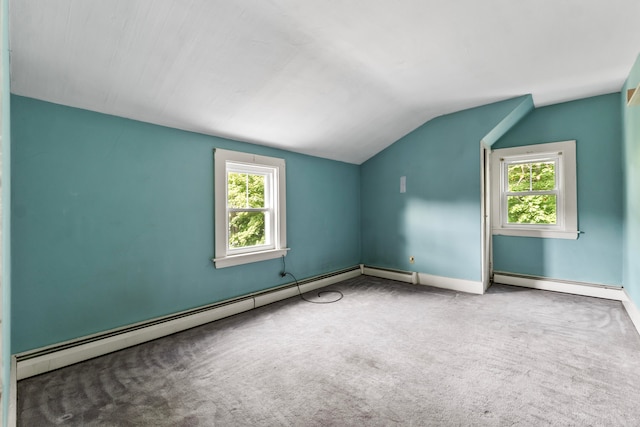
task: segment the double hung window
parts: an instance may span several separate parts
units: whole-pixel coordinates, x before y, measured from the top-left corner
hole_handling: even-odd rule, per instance
[[[286,254],[286,240],[285,163],[282,159],[218,149],[214,153],[215,161],[215,236],[216,248],[214,261],[217,268],[225,267],[276,258]]]
[[[535,237],[548,237],[572,239],[577,238],[576,168],[575,163],[575,140],[555,143],[499,149],[492,152],[492,164],[493,234]]]

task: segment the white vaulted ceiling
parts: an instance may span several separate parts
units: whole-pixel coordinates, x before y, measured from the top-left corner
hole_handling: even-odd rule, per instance
[[[11,0],[10,5],[11,89],[15,94],[177,128],[226,137],[342,161],[359,164],[430,119],[440,115],[531,92],[537,106],[618,91],[640,50],[640,0],[359,0],[225,0]]]

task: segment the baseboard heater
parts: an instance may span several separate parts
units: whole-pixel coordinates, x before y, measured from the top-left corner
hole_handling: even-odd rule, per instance
[[[361,265],[362,274],[415,284],[429,286],[456,291],[477,294],[484,294],[484,287],[482,282],[434,275],[424,273],[407,271],[385,268]]]
[[[314,277],[272,288],[264,291],[248,294],[232,299],[192,309],[96,334],[15,355],[17,363],[17,380],[23,379],[149,341],[240,313],[298,295],[298,284],[303,293],[361,275],[361,266],[353,267]]]
[[[360,266],[362,274],[377,277],[398,281],[416,284],[419,284],[418,273],[409,271],[386,268],[362,265]]]
[[[502,284],[545,290],[606,299],[621,301],[625,301],[627,298],[622,287],[609,285],[564,280],[528,275],[519,274],[507,272],[495,271],[492,282]]]

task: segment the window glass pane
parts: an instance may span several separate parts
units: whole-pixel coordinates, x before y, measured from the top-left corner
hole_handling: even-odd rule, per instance
[[[556,189],[556,179],[555,162],[548,162],[539,162],[510,164],[507,166],[508,178],[508,192],[540,191]]]
[[[266,243],[265,212],[229,212],[229,248],[234,249],[258,245],[262,245]]]
[[[556,195],[539,195],[535,196],[507,196],[508,208],[508,224],[556,224],[556,216],[557,204]]]
[[[553,190],[556,186],[555,162],[540,162],[531,164],[531,190],[534,191]]]
[[[530,177],[530,163],[522,163],[520,164],[512,164],[508,165],[508,191],[510,192],[529,191]]]
[[[231,208],[265,208],[265,185],[266,175],[229,172],[227,176],[228,181],[227,202],[227,206]]]

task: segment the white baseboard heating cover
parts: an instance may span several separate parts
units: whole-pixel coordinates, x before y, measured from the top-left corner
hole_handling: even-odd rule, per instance
[[[482,282],[434,275],[419,272],[415,272],[391,269],[361,265],[362,274],[404,282],[429,286],[457,291],[478,294],[484,294],[484,289]]]
[[[17,380],[23,379],[106,354],[198,326],[291,297],[298,295],[298,290],[294,282],[275,288],[229,300],[123,327],[54,345],[22,353],[16,355],[17,364],[16,371]],[[299,281],[301,292],[306,292],[361,275],[360,267],[350,268]]]
[[[377,277],[398,281],[416,284],[418,284],[418,276],[416,272],[407,271],[384,268],[361,265],[360,266],[362,274]]]
[[[557,279],[495,271],[493,278],[493,283],[503,284],[565,293],[622,301],[627,299],[622,287],[616,286],[561,280]]]

